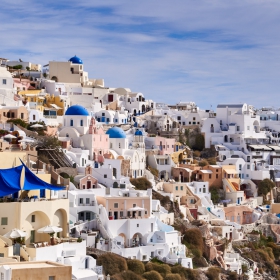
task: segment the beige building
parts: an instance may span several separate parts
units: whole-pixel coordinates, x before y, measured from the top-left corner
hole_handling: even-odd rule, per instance
[[[22,119],[22,120],[27,122],[29,114],[27,108],[23,106],[17,107],[5,107],[7,106],[0,108],[0,122],[4,124],[5,123],[10,119]]]
[[[49,242],[51,237],[47,234],[38,233],[37,230],[45,226],[51,225],[61,227],[63,230],[60,235],[65,237],[68,236],[69,205],[69,199],[54,199],[52,200],[23,202],[6,202],[0,203],[0,235],[3,235],[15,228],[19,229],[26,232],[25,241],[26,245],[37,242]]]
[[[1,280],[59,280],[67,280],[72,279],[72,266],[68,265],[59,264],[55,262],[45,261],[40,261],[36,262],[14,262],[2,263],[0,266],[0,270]]]
[[[111,220],[126,218],[132,217],[135,218],[149,218],[151,211],[151,200],[149,196],[142,197],[137,195],[132,197],[131,192],[126,195],[130,196],[119,196],[121,197],[113,196],[115,197],[107,196],[103,197],[97,196],[97,202],[105,207],[107,211],[108,215]]]
[[[86,85],[89,81],[88,80],[88,73],[84,71],[82,60],[75,56],[71,58],[70,59],[70,60],[66,62],[50,61],[49,64],[49,77],[57,82],[70,83],[77,83],[82,85]]]

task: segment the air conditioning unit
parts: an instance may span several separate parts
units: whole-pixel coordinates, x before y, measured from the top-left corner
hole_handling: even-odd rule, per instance
[[[57,263],[64,264],[64,257],[58,257],[57,259]]]
[[[75,256],[76,254],[76,250],[63,250],[62,252],[62,256],[65,257]]]

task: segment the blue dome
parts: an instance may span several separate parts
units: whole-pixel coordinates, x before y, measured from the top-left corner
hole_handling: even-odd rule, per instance
[[[109,134],[109,138],[126,138],[126,134],[125,133],[121,128],[117,127],[113,127],[109,129],[106,133],[108,136]]]
[[[136,130],[135,135],[136,136],[143,136],[143,134],[141,130]]]
[[[74,105],[70,107],[69,107],[65,113],[65,115],[76,115],[85,116],[89,116],[89,114],[87,110],[83,107],[79,105]]]
[[[83,62],[80,58],[75,55],[75,56],[69,59],[69,61],[73,63],[74,64],[83,64]]]

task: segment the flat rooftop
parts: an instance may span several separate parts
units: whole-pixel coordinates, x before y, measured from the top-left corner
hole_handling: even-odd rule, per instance
[[[62,267],[66,266],[58,263],[46,261],[40,261],[38,262],[11,262],[1,263],[0,267],[1,266],[4,266],[2,265],[8,266],[12,269],[14,270],[19,269],[26,269],[43,268],[51,268],[58,267]]]

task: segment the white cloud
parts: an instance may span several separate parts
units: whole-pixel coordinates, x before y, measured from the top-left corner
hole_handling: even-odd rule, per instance
[[[278,76],[280,39],[278,35],[279,25],[280,7],[277,0],[251,0],[225,1],[221,0],[199,1],[176,0],[171,2],[166,0],[158,1],[143,0],[138,2],[125,0],[100,2],[101,1],[50,1],[38,2],[25,0],[15,5],[6,0],[3,0],[0,16],[1,56],[14,60],[19,58],[45,64],[50,60],[66,60],[75,54],[81,57],[90,76],[94,78],[104,78],[107,86],[116,87],[128,87],[135,91],[142,91],[147,98],[174,103],[180,100],[195,101],[201,107],[209,107],[220,102],[247,102],[259,107],[267,103],[268,99],[277,100],[280,83]]]

